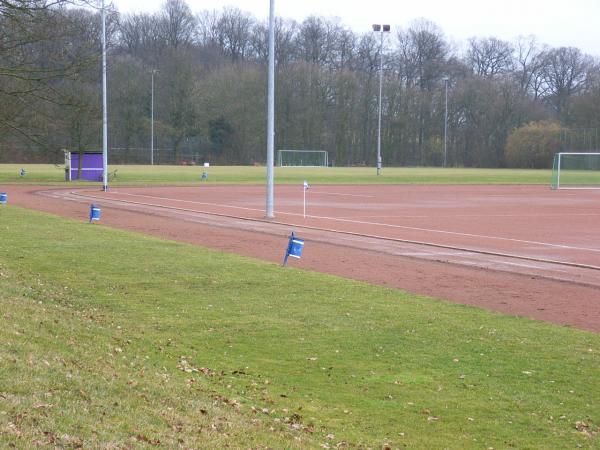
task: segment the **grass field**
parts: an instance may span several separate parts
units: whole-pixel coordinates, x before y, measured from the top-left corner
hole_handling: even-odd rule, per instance
[[[600,170],[562,170],[560,173],[560,184],[563,188],[572,187],[596,187],[600,186]]]
[[[181,244],[23,210],[9,205],[0,209],[0,312],[3,322],[0,334],[0,435],[1,445],[23,448],[45,445],[61,448],[282,448],[358,448],[543,449],[600,447],[600,377],[600,335],[492,313],[396,291]]]
[[[389,184],[405,183],[412,184],[550,184],[551,170],[484,169],[426,168],[384,168],[379,178],[374,168],[339,168],[275,168],[275,182],[283,184],[290,183],[300,183],[304,180],[308,180],[312,183],[372,184],[376,183]],[[128,166],[110,166],[110,172],[116,170],[116,178],[108,184],[182,184],[199,183],[204,168],[197,166]],[[53,165],[22,165],[9,164],[0,166],[0,183],[65,183],[63,169]],[[245,183],[264,184],[266,179],[266,167],[232,166],[213,166],[208,169],[208,183]],[[27,172],[26,177],[19,177],[19,171],[22,166]]]

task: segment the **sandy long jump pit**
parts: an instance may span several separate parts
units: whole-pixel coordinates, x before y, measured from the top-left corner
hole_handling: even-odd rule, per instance
[[[311,186],[305,193],[302,185],[284,185],[275,187],[275,218],[265,219],[265,186],[201,185],[187,187],[115,187],[106,192],[91,188],[77,189],[58,189],[15,187],[12,203],[73,217],[85,218],[92,202],[103,208],[102,223],[278,262],[282,259],[287,236],[293,231],[305,240],[305,253],[296,266],[343,276],[512,314],[546,320],[600,332],[600,190],[552,191],[544,186],[505,186],[323,185]]]

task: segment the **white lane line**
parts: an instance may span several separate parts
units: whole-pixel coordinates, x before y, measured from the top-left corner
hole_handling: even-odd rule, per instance
[[[556,244],[544,242],[524,240],[518,239],[494,236],[482,235],[470,233],[455,232],[449,231],[417,227],[390,224],[375,222],[362,221],[329,217],[325,216],[307,216],[307,218],[311,218],[334,221],[365,225],[372,225],[384,227],[409,230],[451,235],[465,237],[471,237],[485,239],[511,242],[548,247],[587,251],[600,253],[600,249],[572,246],[561,244]]]
[[[190,200],[186,200],[167,197],[153,196],[141,194],[126,193],[122,192],[116,192],[120,195],[126,195],[130,196],[148,198],[157,200],[161,200],[174,201],[193,204],[199,205],[220,207],[225,208],[239,209],[243,210],[252,211],[264,212],[264,209],[261,209],[245,207],[229,205],[217,203],[206,202],[202,202]],[[113,193],[116,191],[112,191]]]
[[[327,192],[309,189],[308,193],[312,193],[322,195],[343,196],[351,197],[368,198],[376,198],[376,196],[361,194],[335,193],[337,192]]]
[[[452,250],[469,252],[483,255],[496,256],[528,261],[533,261],[548,264],[555,264],[583,269],[600,270],[600,266],[540,258],[521,255],[503,253],[474,249],[462,248],[454,246],[421,241],[416,241],[376,235],[341,230],[331,229],[300,224],[245,217],[241,217],[233,216],[222,213],[214,213],[158,204],[144,203],[119,199],[112,199],[105,197],[99,197],[96,192],[84,194],[87,191],[69,191],[71,195],[76,197],[98,199],[102,199],[119,203],[148,206],[178,212],[189,212],[214,216],[232,218],[246,221],[276,225],[291,226],[295,226],[307,230],[336,233],[351,236],[358,236],[366,238],[379,239],[391,242],[412,244]]]
[[[309,218],[362,225],[372,225],[381,227],[425,232],[464,237],[502,241],[546,247],[593,252],[600,253],[600,249],[573,246],[562,244],[555,244],[546,242],[525,240],[510,238],[469,233],[457,232],[426,228],[383,223],[322,216],[307,215],[306,218]],[[252,211],[265,212],[261,209],[225,205],[216,203],[201,202],[189,200],[183,200],[164,197],[118,192],[119,194],[156,199],[182,202],[208,206],[222,207]],[[279,212],[278,214],[293,216],[302,216],[302,214],[294,213]]]
[[[522,218],[532,218],[555,217],[565,217],[564,214],[533,214],[529,215],[525,214],[492,214],[488,215],[480,214],[449,214],[445,215],[374,215],[364,216],[365,218],[372,219],[412,219],[416,218],[420,219],[441,218],[500,218],[498,217],[509,218],[513,217]],[[600,213],[585,213],[575,214],[569,213],[569,217],[577,216],[586,217],[595,217],[600,216]],[[347,217],[342,216],[342,218],[351,220]]]

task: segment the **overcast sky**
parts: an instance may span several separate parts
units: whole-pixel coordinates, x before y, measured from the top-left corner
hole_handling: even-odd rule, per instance
[[[357,32],[369,32],[372,23],[389,23],[395,28],[408,26],[414,19],[425,18],[439,25],[447,39],[461,45],[470,37],[496,37],[506,40],[512,40],[519,36],[535,35],[539,41],[555,47],[572,46],[600,58],[600,0],[496,0],[492,1],[478,0],[421,0],[417,1],[385,0],[275,0],[276,16],[294,19],[299,22],[311,15],[340,18],[342,23]],[[269,0],[186,0],[193,12],[204,10],[220,9],[225,6],[232,6],[251,13],[257,18],[267,20],[269,12]],[[165,0],[113,0],[119,11],[123,13],[140,12],[156,12]]]

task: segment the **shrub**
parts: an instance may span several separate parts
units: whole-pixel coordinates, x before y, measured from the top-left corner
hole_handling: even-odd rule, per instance
[[[542,121],[538,122],[531,122],[513,131],[507,139],[505,155],[508,167],[535,168],[547,168],[551,167],[553,156],[556,152],[560,151],[560,132],[561,128],[559,123],[550,121]]]

